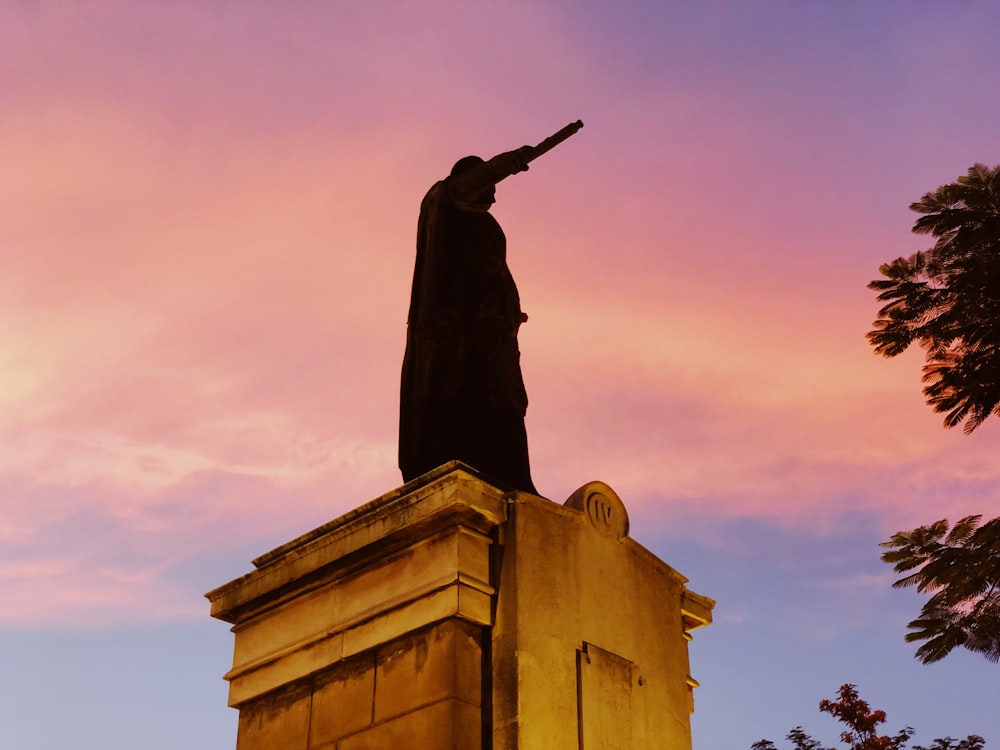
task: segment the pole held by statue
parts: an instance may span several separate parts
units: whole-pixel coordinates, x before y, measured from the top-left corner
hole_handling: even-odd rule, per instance
[[[578,120],[569,124],[551,136],[545,139],[537,145],[533,147],[531,153],[527,156],[526,161],[528,162],[532,161],[566,140],[584,126],[581,120]]]

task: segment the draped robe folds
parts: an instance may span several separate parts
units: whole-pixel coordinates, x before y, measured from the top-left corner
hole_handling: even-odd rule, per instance
[[[517,331],[523,319],[517,289],[506,263],[506,238],[497,220],[487,211],[489,203],[476,205],[469,200],[507,176],[497,156],[458,176],[449,177],[435,184],[423,199],[418,226],[417,248],[401,382],[399,464],[405,482],[451,460],[461,460],[502,485],[538,494],[531,481],[524,419],[528,403],[520,369]]]

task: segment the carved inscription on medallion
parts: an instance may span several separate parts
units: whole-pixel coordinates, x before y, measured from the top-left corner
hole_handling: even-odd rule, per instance
[[[601,535],[622,540],[628,534],[629,524],[627,512],[622,501],[608,485],[602,482],[594,481],[586,484],[573,493],[563,505],[585,512],[593,526]]]

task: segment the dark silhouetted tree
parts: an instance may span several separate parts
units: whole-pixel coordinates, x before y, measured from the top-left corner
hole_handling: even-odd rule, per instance
[[[916,657],[925,663],[938,661],[959,646],[983,655],[992,662],[1000,661],[1000,517],[980,525],[981,515],[972,515],[961,519],[950,528],[947,519],[906,532],[899,532],[880,546],[890,549],[882,555],[882,561],[893,564],[895,572],[908,574],[893,583],[896,588],[915,586],[919,592],[931,594],[918,617],[907,625],[910,631],[904,638],[909,642],[926,641],[916,650]]]
[[[831,714],[848,728],[839,736],[849,750],[904,750],[915,730],[908,727],[902,729],[894,735],[880,735],[878,727],[886,721],[885,711],[871,709],[867,702],[860,698],[855,685],[845,684],[839,690],[839,699],[835,701],[824,699],[819,704],[820,711]],[[976,735],[969,735],[966,739],[958,741],[949,737],[935,740],[929,747],[914,745],[912,750],[983,750],[985,739]],[[821,743],[803,731],[800,726],[791,730],[786,737],[792,744],[794,750],[836,750],[833,748],[824,748]],[[765,739],[752,744],[752,750],[777,750],[776,744]]]
[[[937,412],[945,413],[944,424],[950,428],[964,422],[963,432],[970,433],[992,414],[1000,415],[1000,168],[977,164],[955,182],[942,186],[909,207],[922,215],[913,225],[913,233],[933,235],[937,241],[931,249],[882,265],[879,270],[885,278],[869,282],[869,288],[878,292],[878,301],[885,303],[867,336],[876,353],[893,358],[916,342],[926,351],[922,378],[927,402]]]

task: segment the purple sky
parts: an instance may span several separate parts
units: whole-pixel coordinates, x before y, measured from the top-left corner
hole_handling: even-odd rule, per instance
[[[558,503],[592,478],[610,483],[630,509],[633,537],[690,578],[691,589],[717,599],[716,622],[690,644],[697,710],[693,718],[695,750],[736,750],[800,724],[832,744],[839,729],[815,705],[847,681],[889,715],[888,730],[914,725],[918,741],[977,733],[1000,742],[998,667],[965,653],[922,667],[901,638],[921,599],[892,589],[876,545],[897,530],[972,513],[1000,516],[1000,424],[989,422],[972,436],[945,430],[920,393],[918,351],[887,362],[873,355],[864,338],[878,305],[865,286],[881,263],[928,246],[910,233],[910,203],[979,162],[1000,164],[1000,59],[995,48],[1000,9],[992,3],[710,2],[29,2],[0,4],[0,438],[0,748],[232,748],[236,716],[225,700],[232,635],[209,615],[202,593],[250,570],[251,558],[397,486],[395,417],[417,214],[422,194],[464,154],[490,155],[543,138],[578,117],[585,129],[499,188],[497,207],[528,322],[521,335],[533,472],[538,490]]]

